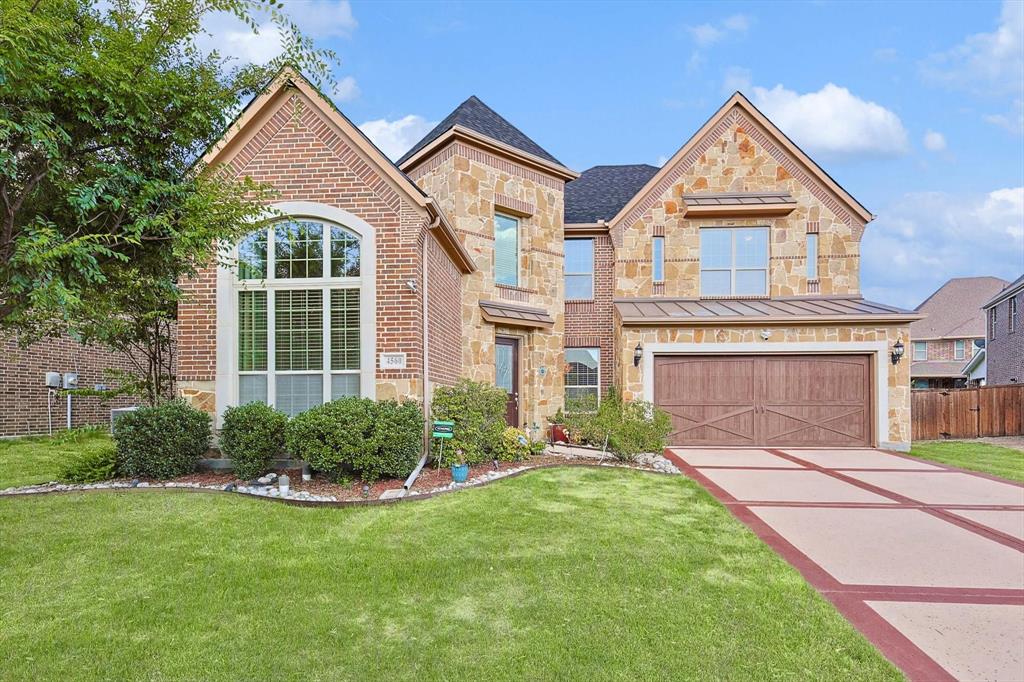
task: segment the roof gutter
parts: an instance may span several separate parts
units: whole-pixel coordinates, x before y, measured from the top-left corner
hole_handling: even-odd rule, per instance
[[[448,222],[443,212],[432,197],[425,197],[425,202],[429,215],[434,219],[428,226],[428,232],[434,235],[451,259],[464,275],[475,272],[477,268],[470,255],[458,238],[454,230]]]
[[[736,326],[753,327],[767,325],[777,326],[784,325],[857,324],[905,324],[922,318],[924,316],[899,314],[901,315],[850,315],[828,316],[823,315],[809,316],[767,316],[727,317],[713,316],[687,317],[683,318],[663,316],[655,317],[622,317],[623,326],[692,327],[713,327]]]

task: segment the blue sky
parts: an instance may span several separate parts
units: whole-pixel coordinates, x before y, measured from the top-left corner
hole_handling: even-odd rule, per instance
[[[468,3],[340,2],[333,0],[285,0],[285,9],[317,42],[339,54],[335,103],[390,155],[399,155],[470,94],[475,94],[570,167],[580,171],[597,164],[664,162],[738,88],[878,217],[867,229],[862,245],[862,290],[868,298],[913,308],[949,277],[991,274],[1013,280],[1024,270],[1024,2],[853,3],[833,2],[740,3]],[[247,39],[228,22],[214,21],[208,27],[219,47],[243,60],[260,61],[274,55],[274,34]]]

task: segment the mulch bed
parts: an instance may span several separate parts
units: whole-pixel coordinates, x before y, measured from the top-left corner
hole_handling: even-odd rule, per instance
[[[295,492],[303,491],[320,496],[333,496],[340,500],[378,499],[386,490],[402,488],[405,479],[383,479],[372,484],[364,496],[363,482],[357,479],[346,487],[317,474],[309,481],[303,481],[301,468],[274,470],[279,475],[285,474],[289,476],[291,489]],[[191,483],[203,485],[249,484],[238,479],[230,472],[205,471],[193,473],[166,481],[147,481],[151,483]],[[422,470],[412,488],[412,492],[424,492],[445,486],[452,482],[451,471],[446,468],[438,468],[428,463]],[[590,460],[551,455],[538,455],[521,462],[499,462],[497,471],[554,464],[562,464]],[[468,478],[472,479],[496,470],[492,461],[471,467]]]

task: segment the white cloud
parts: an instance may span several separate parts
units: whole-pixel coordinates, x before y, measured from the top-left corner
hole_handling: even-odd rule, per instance
[[[656,166],[661,167],[665,165],[669,159],[669,157],[664,155],[660,155],[656,161]]]
[[[927,150],[937,152],[945,150],[947,146],[945,138],[941,133],[929,130],[927,130],[923,138],[923,145]]]
[[[347,76],[336,82],[332,92],[332,97],[337,102],[347,102],[358,98],[360,94],[360,90],[355,78],[351,76]]]
[[[862,287],[866,298],[913,308],[950,277],[991,275],[1013,280],[1024,271],[1024,187],[998,189],[982,195],[956,195],[940,192],[911,193],[901,197],[880,213],[879,219],[867,227],[862,244]]]
[[[200,47],[208,52],[216,48],[222,56],[232,57],[239,63],[265,64],[282,52],[282,34],[265,15],[256,33],[229,12],[217,12],[207,16],[203,23],[203,28],[209,35],[203,37],[199,42]],[[288,3],[283,11],[299,28],[303,33],[318,42],[331,38],[349,38],[358,25],[348,0],[306,0],[302,2]]]
[[[907,133],[899,117],[892,111],[876,103],[858,98],[845,88],[828,82],[820,91],[801,94],[778,85],[770,90],[762,87],[753,88],[753,102],[785,133],[811,155],[833,160],[845,160],[857,158],[896,156],[908,151]]]
[[[948,51],[931,56],[923,65],[925,76],[936,82],[960,89],[988,94],[1020,93],[1024,88],[1024,4],[1018,0],[1004,0],[998,25],[995,31],[970,35],[960,44]]]
[[[1013,111],[1005,114],[990,114],[982,117],[988,123],[1001,127],[1013,134],[1018,135],[1024,135],[1024,99],[1018,97],[1014,102],[1013,107]]]
[[[895,48],[888,47],[890,48],[879,48],[874,51],[873,54],[874,59],[879,62],[891,63],[897,61],[899,54]]]
[[[698,47],[706,47],[718,42],[730,35],[745,34],[750,28],[752,21],[747,15],[737,14],[728,17],[716,25],[710,23],[706,23],[695,26],[688,26],[687,30]]]
[[[736,66],[732,66],[727,69],[723,79],[722,89],[723,94],[730,95],[737,91],[745,91],[750,89],[751,85],[751,70]]]
[[[430,122],[418,115],[409,115],[391,122],[385,119],[370,120],[358,126],[391,160],[397,160],[427,133],[437,125],[437,121]]]

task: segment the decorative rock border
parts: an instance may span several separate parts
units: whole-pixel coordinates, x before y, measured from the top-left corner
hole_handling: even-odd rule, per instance
[[[613,468],[636,470],[665,475],[676,475],[682,473],[672,463],[661,455],[652,454],[639,456],[635,466],[614,461],[593,463],[568,460],[564,463],[529,465],[506,470],[489,472],[460,483],[455,482],[423,491],[404,491],[404,495],[371,499],[339,500],[334,496],[315,495],[304,491],[292,491],[282,496],[276,486],[220,485],[209,485],[175,482],[159,483],[114,481],[91,484],[64,484],[56,482],[0,490],[0,498],[95,491],[118,492],[159,491],[173,491],[207,493],[235,494],[300,506],[344,507],[349,506],[374,506],[398,502],[428,499],[439,495],[470,488],[482,487],[500,479],[516,477],[529,471],[562,467]]]

